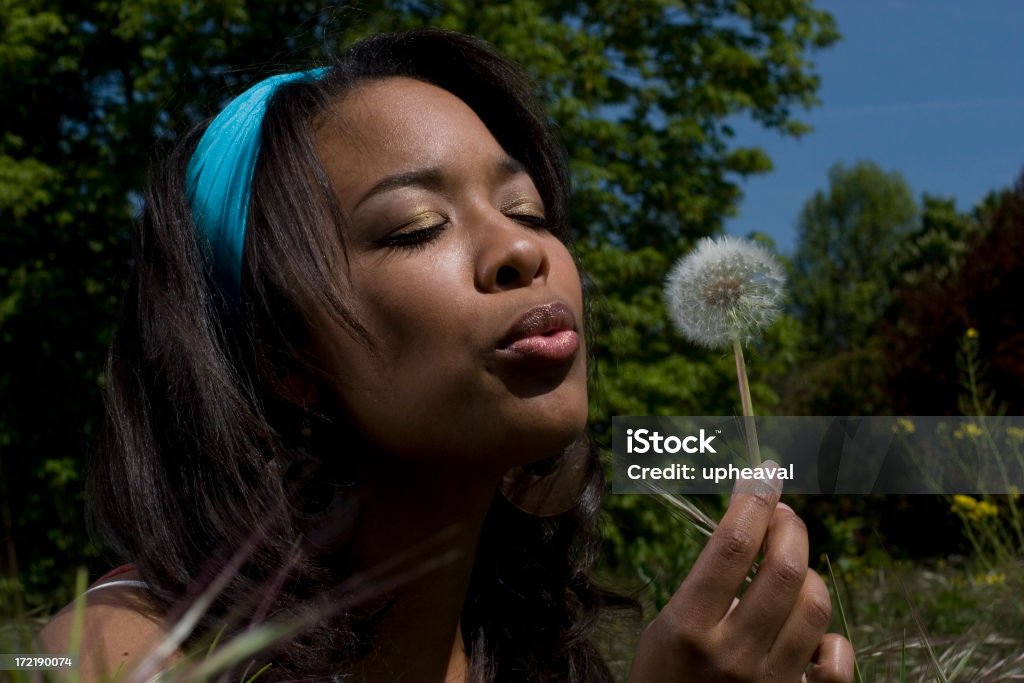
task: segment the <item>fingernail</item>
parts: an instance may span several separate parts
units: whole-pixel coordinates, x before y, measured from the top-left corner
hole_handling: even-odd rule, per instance
[[[781,495],[783,487],[783,481],[776,476],[770,478],[762,479],[737,479],[735,483],[732,495],[739,493],[761,495]],[[762,461],[761,468],[775,472],[779,469],[779,465],[775,462],[771,460]]]

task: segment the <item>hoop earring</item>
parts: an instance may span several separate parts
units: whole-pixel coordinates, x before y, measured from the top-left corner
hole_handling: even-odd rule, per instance
[[[302,529],[307,542],[312,546],[319,549],[339,548],[351,539],[359,506],[358,482],[351,476],[345,476],[316,455],[314,444],[316,434],[309,413],[303,415],[298,445],[295,451],[297,457],[286,467],[285,476],[291,485],[292,513]]]
[[[506,472],[499,487],[501,493],[510,504],[525,513],[539,517],[553,517],[569,511],[576,507],[589,479],[590,469],[590,443],[586,436],[581,436],[560,455],[555,458],[534,465],[516,466]]]

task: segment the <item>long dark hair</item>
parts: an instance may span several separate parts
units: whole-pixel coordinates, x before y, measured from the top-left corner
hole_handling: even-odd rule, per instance
[[[398,75],[438,85],[467,102],[509,154],[524,164],[541,193],[553,232],[568,244],[568,173],[564,154],[522,71],[476,38],[430,28],[369,38],[343,53],[323,78],[284,85],[268,103],[254,182],[240,298],[226,297],[211,273],[194,229],[184,187],[185,168],[204,127],[189,133],[154,174],[145,197],[130,287],[110,354],[106,437],[90,472],[92,522],[108,547],[123,560],[134,562],[149,585],[153,611],[172,615],[226,563],[238,563],[197,634],[245,628],[239,617],[288,614],[327,595],[348,578],[343,527],[324,535],[325,519],[354,519],[346,498],[356,465],[311,458],[310,434],[341,433],[345,427],[327,414],[314,414],[281,384],[294,372],[316,373],[308,332],[315,324],[333,325],[366,337],[353,316],[345,283],[344,221],[316,152],[312,135],[318,117],[361,82]],[[578,506],[550,518],[526,514],[496,494],[484,525],[469,593],[460,621],[474,681],[603,681],[611,677],[591,641],[601,607],[619,601],[597,588],[589,576],[598,549],[598,518],[603,485],[601,468],[593,449],[587,449]],[[354,609],[333,612],[269,655],[275,664],[265,676],[325,675],[344,671],[372,647],[373,611]]]

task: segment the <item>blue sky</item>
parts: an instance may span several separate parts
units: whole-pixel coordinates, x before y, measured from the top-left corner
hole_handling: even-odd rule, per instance
[[[1024,167],[1024,0],[819,0],[816,4],[834,15],[844,39],[828,50],[811,55],[823,80],[819,94],[822,104],[799,116],[816,130],[796,141],[742,122],[737,125],[737,144],[764,147],[774,162],[773,172],[743,182],[738,215],[726,222],[728,234],[745,235],[756,230],[772,235],[780,251],[792,253],[797,217],[803,203],[815,190],[827,187],[827,169],[836,162],[848,164],[870,158],[887,170],[901,172],[919,198],[923,192],[956,198],[958,209],[969,209],[990,190],[1010,186]]]

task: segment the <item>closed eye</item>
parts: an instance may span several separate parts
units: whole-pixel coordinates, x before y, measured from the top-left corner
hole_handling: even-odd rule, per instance
[[[514,213],[505,215],[512,220],[532,228],[541,229],[549,229],[549,225],[546,218],[547,217],[530,214],[518,214]]]
[[[415,230],[396,233],[375,240],[374,244],[381,247],[388,248],[419,249],[423,247],[441,235],[448,225],[448,221],[446,220],[440,223]]]

